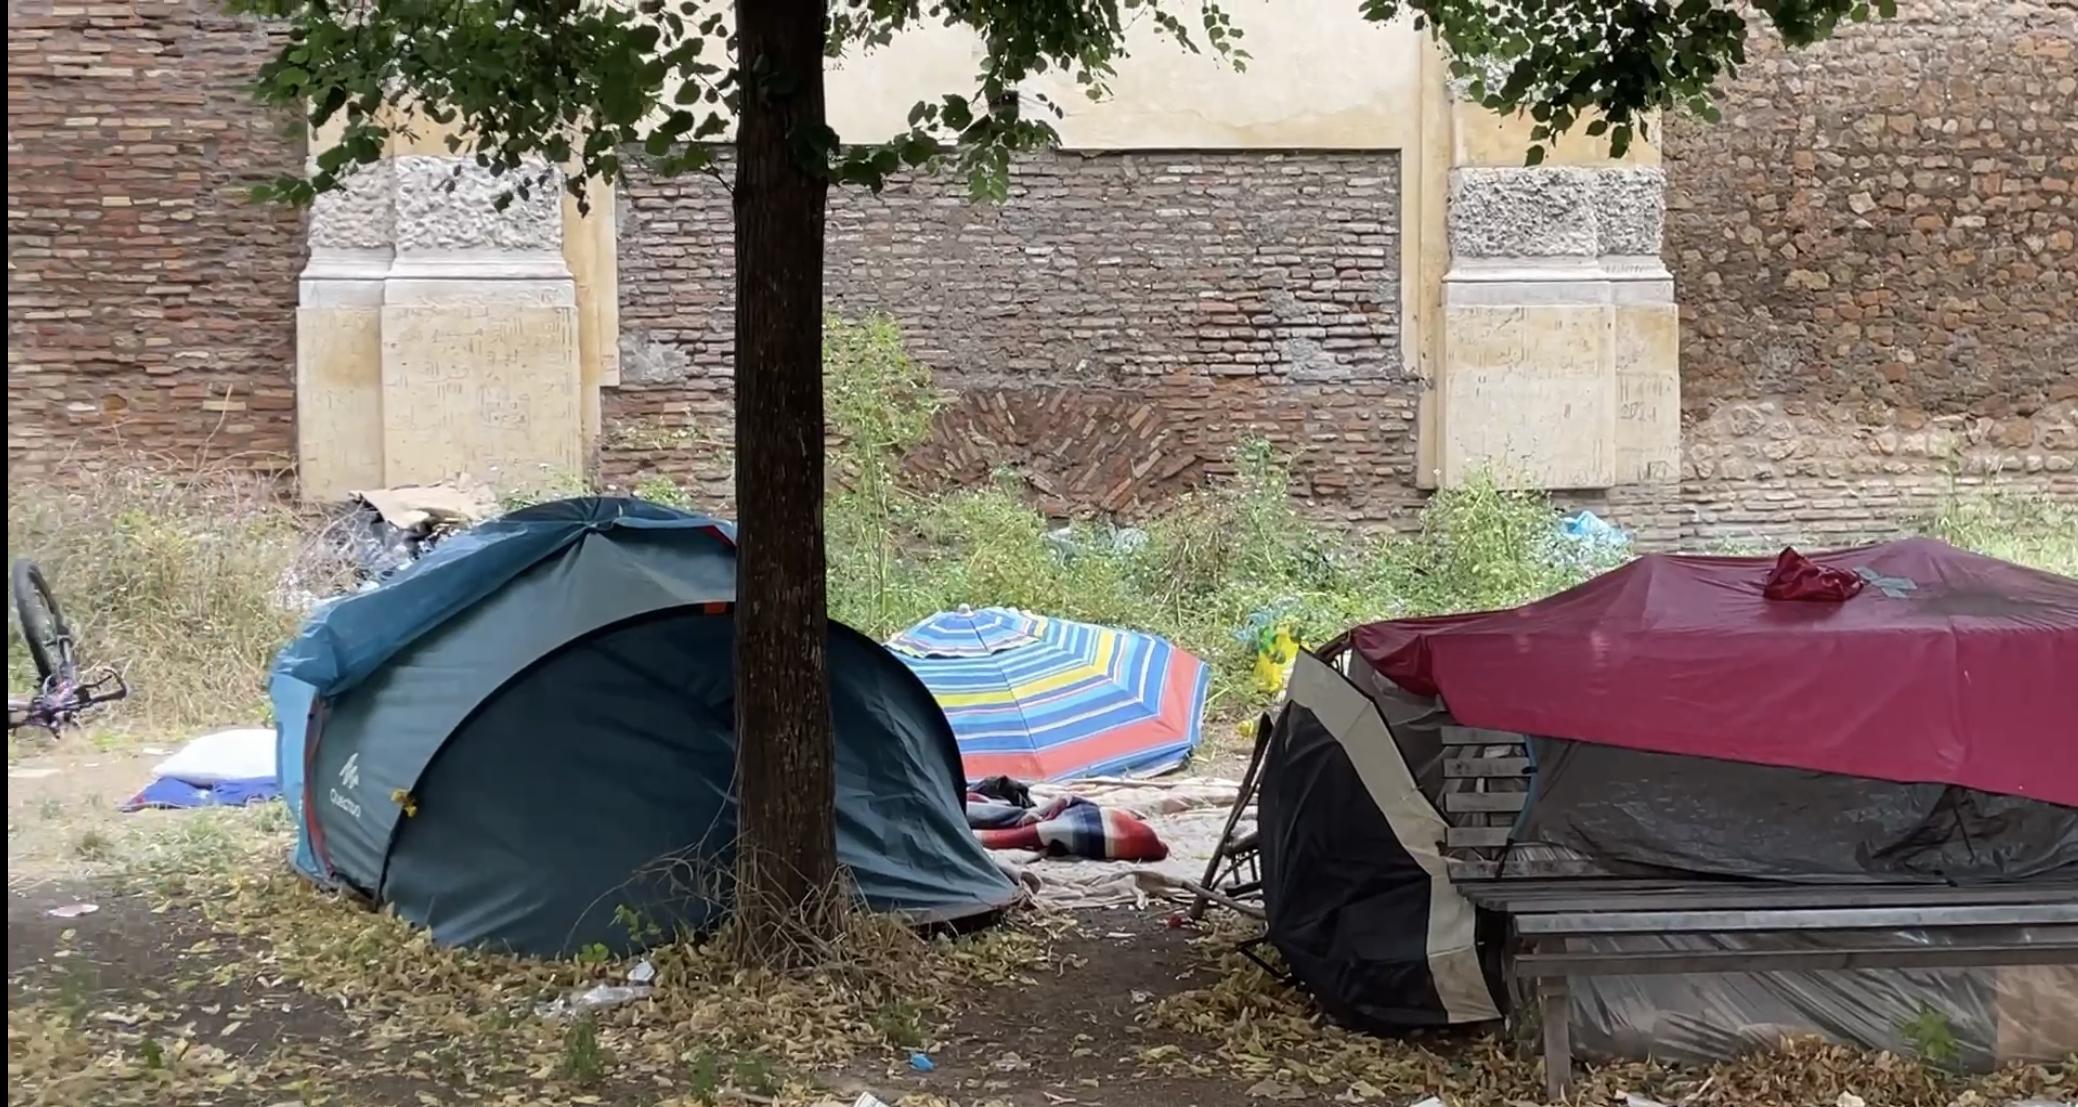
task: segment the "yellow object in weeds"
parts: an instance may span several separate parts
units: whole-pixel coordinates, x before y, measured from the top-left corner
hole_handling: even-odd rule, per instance
[[[1253,672],[1255,688],[1259,694],[1270,695],[1283,690],[1301,644],[1292,635],[1288,627],[1280,626],[1269,643],[1259,649]]]

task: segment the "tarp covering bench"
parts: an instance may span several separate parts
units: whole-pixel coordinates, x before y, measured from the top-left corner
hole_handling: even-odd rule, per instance
[[[2004,1014],[2037,976],[2011,976],[2030,965],[2077,973],[2070,895],[2078,876],[2078,599],[2078,582],[1920,540],[1814,555],[1812,562],[1868,582],[1852,598],[1830,604],[1767,599],[1768,559],[1648,556],[1566,593],[1507,611],[1371,624],[1296,662],[1286,700],[1264,724],[1230,841],[1207,873],[1208,891],[1246,902],[1258,867],[1270,943],[1335,1018],[1378,1031],[1465,1021],[1477,1005],[1450,1002],[1444,984],[1482,977],[1499,1008],[1516,978],[1572,980],[1573,1027],[1612,1052],[1696,1058],[1757,1043],[1713,1031],[1659,1036],[1635,1022],[1592,1017],[1626,1006],[1666,1009],[1707,1004],[1721,1024],[1824,1034],[1879,1047],[1927,1001],[1973,1025],[1973,1060],[2009,1059],[2039,1046],[2008,1043]],[[1651,973],[1714,973],[1705,995],[1647,1003]],[[1239,813],[1259,798],[1253,852]],[[1860,1022],[1827,1013],[1857,1002],[1872,1012]],[[1806,969],[1910,964],[1849,975]],[[2038,991],[2078,993],[2078,975]]]

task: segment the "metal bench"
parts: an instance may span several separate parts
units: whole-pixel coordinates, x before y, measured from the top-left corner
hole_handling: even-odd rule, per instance
[[[2078,964],[2078,882],[1963,887],[1917,884],[1797,885],[1740,881],[1618,880],[1579,878],[1550,880],[1496,880],[1461,883],[1460,890],[1479,907],[1503,915],[1508,923],[1507,972],[1515,994],[1535,1001],[1517,1008],[1539,1020],[1549,1097],[1562,1101],[1570,1085],[1572,1063],[1568,982],[1573,978],[1609,975],[1672,975],[1906,968],[1951,968]],[[1739,935],[1750,948],[1685,951],[1585,949],[1590,940],[1642,935]],[[1827,936],[1824,947],[1810,945],[1810,937]]]

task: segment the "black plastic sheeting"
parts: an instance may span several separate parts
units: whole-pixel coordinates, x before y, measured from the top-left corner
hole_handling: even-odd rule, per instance
[[[1944,785],[1912,784],[1551,740],[1531,743],[1536,768],[1533,798],[1514,840],[1559,846],[1611,864],[1642,865],[1691,873],[1812,882],[1862,880],[1976,883],[2078,876],[2078,808]]]

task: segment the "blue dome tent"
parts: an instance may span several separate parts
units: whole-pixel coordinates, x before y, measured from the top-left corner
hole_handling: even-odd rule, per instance
[[[599,943],[623,951],[638,943],[616,916],[623,907],[666,929],[706,930],[720,920],[719,885],[687,873],[728,873],[735,834],[733,699],[734,532],[726,524],[640,501],[591,497],[530,507],[455,537],[378,588],[341,599],[317,611],[277,660],[270,688],[278,721],[282,786],[298,825],[297,868],[393,907],[445,944],[480,944],[551,957]],[[927,924],[981,916],[1007,905],[1016,892],[966,826],[960,754],[944,714],[910,671],[873,641],[833,621],[828,642],[837,753],[839,854],[867,905]]]

